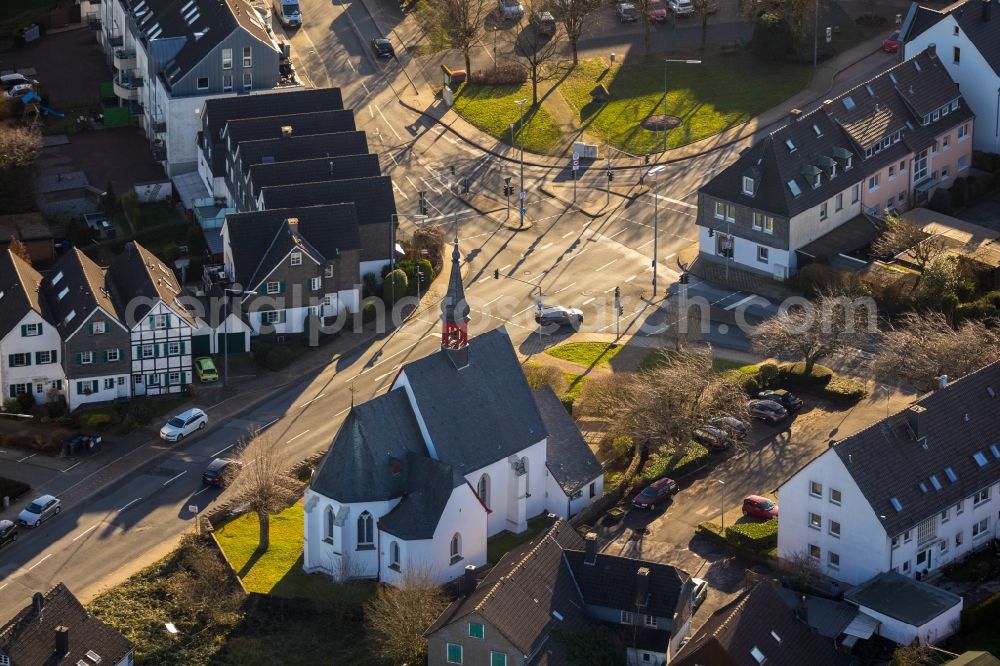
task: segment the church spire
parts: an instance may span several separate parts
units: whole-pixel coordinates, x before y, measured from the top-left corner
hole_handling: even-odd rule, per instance
[[[458,246],[457,231],[456,227],[456,236],[453,243],[452,263],[447,292],[441,304],[442,338],[442,349],[447,350],[458,368],[468,364],[468,356],[467,352],[468,338],[467,326],[469,319],[469,307],[465,297],[460,268],[461,264],[461,257]]]

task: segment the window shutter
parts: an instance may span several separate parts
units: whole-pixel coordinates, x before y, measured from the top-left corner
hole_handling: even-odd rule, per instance
[[[280,281],[279,282],[279,289],[278,293],[282,295],[285,291],[285,289],[286,285],[284,280]]]
[[[136,359],[140,359],[142,358],[141,353],[141,346],[137,346],[133,348],[133,357]]]
[[[79,366],[82,365],[82,353],[76,353],[75,356],[75,365]]]
[[[51,350],[50,354],[50,358],[52,363],[58,363],[59,361],[58,354],[58,350]]]
[[[93,335],[94,333],[94,326],[93,322],[89,322],[87,327],[88,335]]]
[[[16,398],[17,396],[16,392],[15,385],[11,384],[9,388],[9,397],[12,398]]]
[[[83,382],[76,382],[76,394],[81,396],[84,392]]]
[[[190,383],[190,373],[186,371],[185,370],[182,374],[182,384],[186,384]]]
[[[285,310],[281,310],[280,312],[279,310],[279,318],[278,322],[283,324],[286,323],[286,312]]]
[[[42,364],[41,357],[42,352],[35,352],[35,363],[39,365]]]
[[[94,380],[91,382],[92,386],[91,389],[92,393],[97,393],[99,389],[99,384],[98,380]]]
[[[27,337],[27,325],[23,324],[22,324],[20,328],[21,328],[21,336],[23,337]]]
[[[9,354],[8,357],[8,364],[11,368],[15,366],[15,358],[14,354]]]
[[[182,355],[186,353],[186,345],[185,341],[181,341],[180,344],[180,352]]]
[[[103,353],[103,361],[106,362],[108,361],[109,357],[109,350],[104,350]]]

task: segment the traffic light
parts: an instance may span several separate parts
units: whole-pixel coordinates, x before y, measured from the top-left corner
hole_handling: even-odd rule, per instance
[[[688,284],[689,282],[689,274],[685,272],[680,275],[680,283],[683,284]]]
[[[616,303],[620,300],[621,293],[620,291],[620,287],[616,286],[614,290],[614,296]]]
[[[650,163],[650,157],[647,153],[645,156],[644,154],[644,164],[647,165]]]
[[[513,187],[505,184],[504,189],[504,196],[507,197],[511,196],[513,193]]]
[[[418,191],[419,205],[420,215],[427,215],[427,206],[424,191]]]
[[[607,178],[609,183],[613,181],[613,172],[609,169],[607,172]]]
[[[499,280],[500,276],[499,269],[495,269],[494,271],[494,275],[493,276],[495,280]]]
[[[450,168],[450,172],[452,176],[455,176],[456,174],[456,167],[453,165],[451,165]]]

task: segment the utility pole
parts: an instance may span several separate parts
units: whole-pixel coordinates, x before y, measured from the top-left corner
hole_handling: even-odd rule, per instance
[[[620,339],[620,320],[623,309],[621,303],[621,296],[620,287],[616,286],[614,293],[614,303],[616,318],[616,339]]]
[[[652,268],[652,299],[657,296],[658,252],[658,175],[667,168],[663,165],[653,167],[647,173],[654,178],[653,196],[654,200],[654,220]]]
[[[819,7],[819,0],[815,0],[814,25],[814,49],[813,66],[815,70],[818,65],[818,29]]]
[[[504,178],[505,185],[504,188],[504,194],[506,198],[506,215],[505,220],[509,220],[510,206],[510,197],[514,188],[510,185],[511,177],[508,176]]]
[[[721,516],[720,514],[721,522],[721,526],[722,536],[725,537],[725,519],[724,515],[725,509],[725,482],[721,480],[716,480],[716,482],[722,486],[722,491],[721,507]]]
[[[612,173],[610,158],[607,158],[607,184],[606,193],[607,197],[606,201],[606,205],[610,205],[610,190],[611,184],[613,180],[613,171]]]
[[[514,102],[519,106],[520,118],[519,138],[520,140],[520,216],[519,227],[523,228],[524,224],[526,196],[524,185],[524,143],[523,134],[524,106],[529,100],[525,98]]]

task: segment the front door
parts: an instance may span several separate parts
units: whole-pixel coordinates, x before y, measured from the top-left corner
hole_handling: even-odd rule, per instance
[[[117,379],[117,398],[129,398],[129,391],[128,378],[125,376],[119,376]]]
[[[734,240],[732,236],[720,233],[716,235],[717,241],[717,246],[716,251],[718,256],[729,258],[733,258],[733,254]]]
[[[928,548],[917,553],[916,562],[916,571],[929,571],[932,567],[933,548]]]

